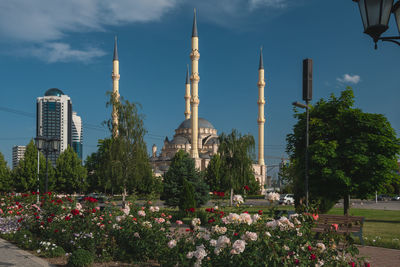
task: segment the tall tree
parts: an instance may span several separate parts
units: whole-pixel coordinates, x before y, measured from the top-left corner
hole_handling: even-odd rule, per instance
[[[210,186],[210,190],[213,191],[223,192],[227,190],[226,189],[224,185],[223,185],[225,173],[225,169],[223,165],[223,162],[219,154],[214,154],[211,158],[210,162],[207,167],[205,171],[205,179],[206,183]]]
[[[56,179],[57,191],[72,193],[80,191],[85,190],[87,186],[86,178],[87,174],[86,168],[83,166],[81,161],[76,153],[71,146],[68,146],[66,150],[61,153],[57,159],[56,164]]]
[[[339,99],[332,94],[328,101],[322,99],[310,108],[310,118],[309,172],[309,186],[310,200],[320,200],[324,205],[320,207],[322,211],[329,209],[339,198],[344,198],[344,214],[348,214],[349,204],[349,195],[364,199],[378,191],[382,191],[387,184],[399,181],[399,176],[395,172],[397,165],[397,156],[400,151],[400,143],[395,132],[385,117],[380,114],[365,113],[354,107],[354,95],[352,90],[349,86],[341,94]],[[304,195],[305,133],[305,127],[306,119],[305,114],[296,113],[295,116],[298,120],[294,127],[293,132],[287,136],[287,152],[293,160],[297,174],[294,185],[297,195]]]
[[[15,183],[15,189],[20,192],[32,191],[36,191],[37,187],[37,157],[38,151],[32,139],[26,147],[24,158],[20,161],[18,166],[14,173]],[[44,192],[45,187],[46,171],[46,160],[42,153],[39,153],[39,165],[40,191]],[[54,169],[50,160],[49,162],[48,167],[48,171],[49,191],[53,190],[55,186]]]
[[[8,192],[12,190],[13,186],[13,184],[11,178],[11,172],[7,165],[7,163],[4,158],[3,154],[0,151],[0,191],[4,192]]]
[[[228,134],[223,133],[219,136],[220,144],[218,151],[221,158],[224,175],[219,175],[222,177],[220,185],[221,190],[225,191],[231,189],[231,192],[242,193],[245,185],[249,186],[252,192],[258,192],[260,188],[258,183],[255,179],[252,166],[253,162],[252,158],[254,153],[255,140],[253,136],[249,134],[245,135],[241,135],[237,130],[233,129],[231,133],[227,135]]]
[[[118,136],[111,138],[108,154],[110,159],[108,167],[112,183],[118,187],[123,193],[123,203],[125,203],[125,197],[128,191],[139,190],[143,192],[151,192],[154,178],[152,172],[147,153],[146,143],[144,141],[144,136],[146,132],[143,121],[145,115],[139,114],[138,105],[125,100],[121,97],[117,102],[114,95],[110,93],[110,100],[107,104],[115,106],[118,113]],[[111,119],[106,122],[112,133],[112,121]]]
[[[164,189],[160,199],[164,200],[166,205],[171,206],[179,206],[183,207],[181,200],[182,197],[185,198],[187,193],[190,191],[190,187],[193,187],[194,191],[194,197],[196,205],[199,207],[207,202],[209,197],[209,188],[203,179],[201,173],[197,170],[196,170],[194,161],[184,150],[179,150],[173,158],[170,166],[164,177]],[[187,186],[185,189],[186,194],[183,194],[184,188],[184,181],[187,181],[191,186]]]

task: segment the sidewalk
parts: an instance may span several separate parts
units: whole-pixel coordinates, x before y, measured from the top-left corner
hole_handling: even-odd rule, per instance
[[[390,249],[377,247],[367,246],[357,246],[359,250],[359,256],[363,256],[367,259],[368,259],[371,265],[371,267],[399,267],[400,265],[400,250]]]
[[[30,253],[20,249],[7,241],[0,238],[0,266],[15,266],[22,267],[26,266],[33,267],[37,267],[52,266],[42,259],[31,254]]]

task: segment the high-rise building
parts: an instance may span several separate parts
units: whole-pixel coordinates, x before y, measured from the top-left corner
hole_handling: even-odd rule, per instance
[[[25,152],[26,148],[26,146],[21,146],[15,145],[17,146],[13,146],[12,151],[12,166],[14,170],[17,166],[18,167],[20,160],[22,160],[24,157]]]
[[[74,150],[78,155],[78,156],[82,161],[82,150],[83,138],[83,134],[82,121],[80,115],[79,117],[75,111],[73,111],[72,116],[72,146]]]
[[[47,138],[58,138],[60,141],[60,146],[56,152],[52,152],[48,154],[48,158],[52,161],[53,165],[55,165],[56,160],[61,152],[63,152],[69,145],[72,146],[72,103],[70,97],[66,95],[59,89],[55,88],[51,88],[45,92],[45,96],[37,98],[37,136],[41,136]]]

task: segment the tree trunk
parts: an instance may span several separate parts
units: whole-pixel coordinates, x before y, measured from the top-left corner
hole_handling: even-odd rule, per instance
[[[230,197],[230,205],[232,208],[233,204],[233,188],[231,188]]]
[[[124,188],[122,196],[122,208],[125,208],[125,199],[127,194],[126,187],[124,184]]]
[[[348,212],[350,207],[349,203],[350,205],[350,195],[346,194],[344,196],[344,201],[343,205],[344,211],[344,215],[348,215]]]

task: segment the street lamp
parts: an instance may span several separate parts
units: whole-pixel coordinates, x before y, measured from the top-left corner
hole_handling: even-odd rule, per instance
[[[305,184],[306,204],[306,210],[308,211],[309,204],[309,200],[308,169],[308,157],[309,135],[309,103],[312,99],[312,75],[313,63],[312,59],[304,59],[303,62],[303,100],[306,101],[306,105],[300,102],[293,102],[292,105],[301,108],[306,109],[306,134],[305,157]]]
[[[374,41],[375,45],[375,49],[377,49],[377,44],[378,40],[392,42],[398,44],[400,47],[400,42],[395,40],[400,40],[400,36],[380,37],[389,27],[388,26],[389,21],[391,13],[394,13],[397,25],[398,30],[400,33],[400,0],[393,5],[394,0],[352,0],[358,3],[359,8],[364,28],[364,33],[368,34]]]
[[[45,192],[48,192],[48,157],[49,153],[52,153],[58,151],[60,144],[60,139],[56,138],[52,138],[40,136],[39,136],[35,138],[36,142],[37,149],[44,152],[45,153],[46,163],[46,175],[45,188]],[[39,180],[38,183],[39,185]]]

